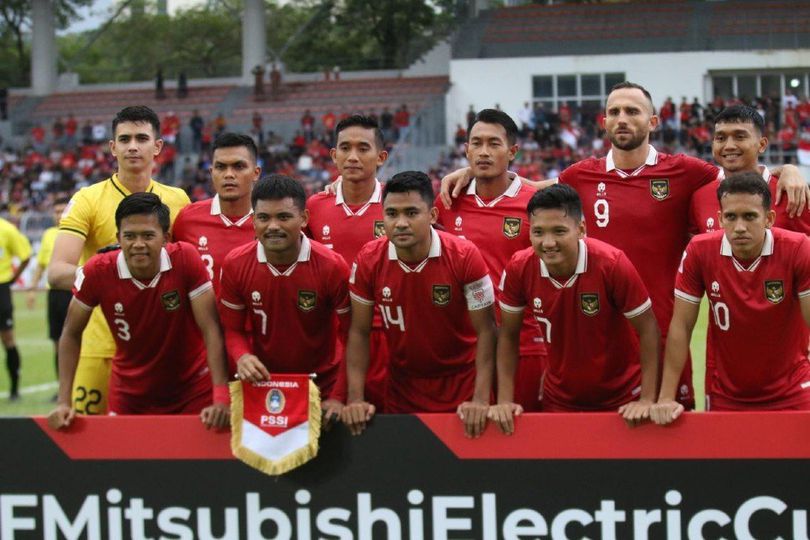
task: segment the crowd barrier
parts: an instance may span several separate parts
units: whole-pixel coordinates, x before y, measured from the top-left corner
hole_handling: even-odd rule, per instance
[[[322,435],[320,453],[314,460],[280,477],[269,477],[232,458],[229,432],[206,431],[195,417],[80,417],[66,433],[49,430],[42,418],[0,418],[0,539],[57,538],[120,539],[124,538],[362,540],[593,538],[611,539],[808,538],[810,467],[810,413],[689,413],[667,428],[647,424],[630,430],[616,414],[528,414],[518,418],[516,434],[505,437],[491,424],[481,439],[466,439],[456,415],[377,416],[364,434],[354,438],[340,425]]]

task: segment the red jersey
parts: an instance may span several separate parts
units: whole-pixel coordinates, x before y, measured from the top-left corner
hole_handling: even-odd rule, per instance
[[[664,338],[668,330],[672,315],[673,303],[672,288],[683,251],[689,240],[689,211],[691,198],[699,188],[717,179],[718,169],[704,161],[681,154],[671,155],[659,153],[651,145],[644,165],[629,173],[615,167],[611,152],[603,159],[590,158],[576,163],[560,174],[560,181],[569,184],[577,190],[581,199],[589,236],[606,242],[622,250],[637,270],[650,294],[655,315]],[[678,398],[688,402],[692,399],[691,369],[686,369]]]
[[[709,331],[716,365],[712,387],[712,403],[731,409],[792,407],[800,403],[810,404],[810,366],[807,355],[808,330],[801,312],[799,298],[810,295],[810,240],[804,235],[779,229],[766,230],[766,238],[761,255],[755,261],[742,263],[733,257],[730,244],[722,231],[696,236],[686,249],[676,283],[675,296],[687,302],[698,303],[706,291],[711,309]]]
[[[379,307],[390,352],[391,386],[406,385],[409,378],[438,378],[474,372],[477,336],[468,316],[468,311],[486,308],[494,303],[494,291],[486,265],[477,248],[471,243],[447,233],[432,230],[432,241],[428,257],[416,266],[409,265],[399,260],[394,245],[384,238],[369,243],[360,252],[353,266],[349,283],[352,300]],[[431,410],[430,400],[438,400],[442,396],[424,396],[427,404],[424,410]],[[468,396],[458,396],[462,401],[471,397],[473,389],[470,385]],[[453,411],[460,401],[445,407]]]
[[[305,231],[308,236],[341,254],[348,264],[354,261],[359,251],[367,242],[384,236],[382,201],[382,187],[379,181],[375,180],[375,189],[368,202],[359,206],[350,206],[345,203],[342,187],[342,181],[337,183],[334,194],[318,193],[308,198],[306,206],[310,214],[309,222]]]
[[[554,407],[572,410],[613,410],[637,397],[640,390],[640,363],[638,337],[627,320],[650,310],[651,302],[640,276],[623,252],[599,240],[588,238],[580,241],[577,265],[574,275],[562,283],[552,277],[544,264],[531,247],[517,252],[509,262],[502,279],[501,309],[518,313],[526,306],[545,332],[549,358],[544,385],[543,399],[549,401]]]
[[[177,404],[186,401],[191,394],[210,392],[211,384],[206,361],[206,351],[200,330],[197,326],[191,308],[191,300],[212,288],[207,272],[194,247],[182,242],[167,244],[161,252],[160,271],[150,282],[146,283],[132,277],[120,250],[94,256],[77,273],[73,294],[79,305],[89,310],[99,305],[112,332],[116,345],[110,381],[112,411],[119,412],[113,405],[117,400],[126,401],[134,410],[124,411],[132,413],[166,414],[175,412]]]
[[[698,190],[693,197],[690,213],[693,225],[698,233],[714,232],[721,229],[718,217],[719,205],[717,194],[718,182],[712,182]],[[778,180],[778,176],[772,175],[767,167],[761,166],[760,168],[763,178],[768,184],[772,200],[772,208],[776,213],[774,226],[808,235],[810,235],[810,216],[806,211],[792,219],[787,212],[787,197],[777,206],[773,204],[775,200]],[[722,179],[723,175],[721,170],[721,176],[717,179]]]
[[[527,215],[528,202],[537,190],[524,185],[516,176],[504,194],[486,202],[476,194],[476,179],[472,180],[465,194],[453,200],[452,208],[448,211],[437,198],[435,205],[439,211],[438,223],[442,225],[446,231],[473,242],[479,249],[486,263],[493,284],[498,283],[507,264],[514,253],[531,246],[529,235],[530,226]],[[521,333],[520,344],[520,355],[544,354],[543,338],[537,323],[531,315],[527,313]]]
[[[223,264],[220,299],[225,308],[221,310],[226,334],[226,343],[229,354],[234,361],[244,354],[255,354],[271,372],[292,373],[317,373],[316,381],[325,399],[331,397],[342,359],[335,354],[337,331],[336,316],[348,314],[350,310],[348,287],[349,268],[342,258],[327,248],[303,236],[298,261],[285,268],[277,268],[268,262],[263,246],[257,241],[236,248],[226,258]],[[245,324],[250,317],[250,326]]]
[[[236,247],[255,240],[255,235],[253,227],[252,211],[246,215],[238,218],[225,216],[221,210],[219,195],[213,198],[187,205],[179,212],[175,220],[172,231],[174,240],[187,242],[196,246],[200,256],[205,265],[216,292],[219,293],[221,268],[227,254]]]

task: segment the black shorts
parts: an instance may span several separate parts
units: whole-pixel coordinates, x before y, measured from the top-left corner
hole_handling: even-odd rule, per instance
[[[13,321],[13,307],[11,295],[11,283],[0,284],[0,331],[13,329],[14,326]]]
[[[67,314],[69,304],[72,298],[72,294],[70,291],[49,289],[47,297],[47,311],[49,330],[49,336],[52,341],[57,342],[60,338]]]

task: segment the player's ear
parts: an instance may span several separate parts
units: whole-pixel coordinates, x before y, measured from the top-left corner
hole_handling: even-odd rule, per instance
[[[578,227],[578,238],[581,239],[585,237],[586,235],[586,223],[584,217],[580,220]]]
[[[332,160],[335,164],[337,164],[336,157],[336,148],[331,148],[330,151],[330,156]]]
[[[514,160],[518,151],[519,147],[517,143],[512,145],[509,149],[509,160],[510,162]]]
[[[433,206],[430,209],[430,222],[432,225],[437,223],[438,219],[439,211],[437,207]]]
[[[766,228],[770,228],[774,225],[775,221],[775,212],[773,209],[769,209],[771,210],[768,210],[765,217],[766,217]]]
[[[769,141],[767,137],[763,135],[763,136],[760,137],[758,149],[758,154],[762,154],[767,150]]]
[[[659,125],[659,118],[657,115],[653,114],[654,115],[651,115],[649,124],[651,132],[655,130]]]
[[[163,139],[158,138],[156,139],[155,140],[155,149],[154,156],[155,156],[159,155],[162,149],[164,143]]]
[[[302,223],[302,228],[306,226],[308,224],[309,218],[310,217],[309,210],[305,208],[302,213],[303,222]]]
[[[381,167],[384,164],[388,157],[388,151],[383,149],[378,152],[377,161],[377,167]]]

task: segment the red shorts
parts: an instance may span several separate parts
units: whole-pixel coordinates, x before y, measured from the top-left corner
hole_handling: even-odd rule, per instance
[[[463,402],[471,400],[474,393],[476,371],[473,364],[468,367],[449,375],[434,377],[417,377],[392,371],[387,387],[385,406],[385,413],[400,414],[430,412],[456,412],[457,407]]]
[[[115,385],[110,385],[108,401],[108,410],[110,414],[119,415],[165,415],[198,414],[206,407],[211,405],[213,400],[210,376],[206,375],[197,381],[177,398],[169,402],[152,400],[149,394],[137,396],[129,395],[119,392]]]
[[[710,410],[714,412],[723,411],[727,412],[732,411],[805,411],[810,410],[810,387],[793,396],[783,399],[758,403],[751,403],[741,402],[716,395],[712,395],[711,398],[706,400],[706,411]]]
[[[514,381],[514,402],[520,404],[526,412],[538,412],[542,410],[541,392],[543,375],[547,366],[547,355],[543,354],[521,355],[517,368]]]

